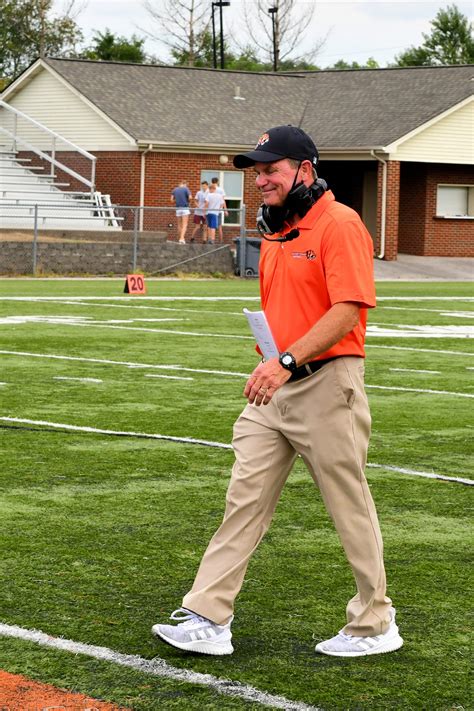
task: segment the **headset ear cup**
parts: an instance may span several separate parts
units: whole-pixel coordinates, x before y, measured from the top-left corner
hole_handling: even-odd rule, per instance
[[[259,209],[257,216],[257,225],[267,234],[275,234],[283,229],[285,220],[288,214],[287,208],[269,207],[264,204],[262,204]]]

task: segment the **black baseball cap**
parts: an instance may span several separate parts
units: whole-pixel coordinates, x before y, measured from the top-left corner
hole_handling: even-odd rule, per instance
[[[264,163],[278,161],[285,158],[289,158],[301,161],[310,160],[315,168],[318,162],[319,153],[311,137],[300,128],[290,125],[273,127],[261,135],[253,151],[236,155],[233,160],[234,166],[239,169],[251,167],[257,162]]]

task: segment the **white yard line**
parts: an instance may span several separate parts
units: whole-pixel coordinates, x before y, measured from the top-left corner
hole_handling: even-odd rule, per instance
[[[49,325],[54,325],[78,327],[91,327],[115,330],[124,330],[157,334],[163,334],[198,337],[246,340],[254,340],[253,336],[247,336],[245,335],[202,332],[182,331],[171,329],[166,329],[113,325],[113,322],[94,321],[90,322],[75,320],[81,317],[66,317],[8,317],[8,321],[11,325],[27,324],[31,322],[42,322]],[[3,323],[7,320],[4,318]]]
[[[436,313],[442,315],[450,316],[452,315],[459,316],[461,315],[474,318],[474,311],[459,312],[459,310],[451,311],[444,309],[436,309],[424,308],[405,306],[390,306],[385,305],[376,307],[379,309],[386,310],[397,310],[406,311],[423,312]]]
[[[191,444],[195,444],[217,448],[232,449],[232,445],[208,440],[157,434],[131,431],[126,431],[103,429],[85,426],[79,426],[62,423],[57,423],[49,421],[10,417],[0,417],[0,421],[32,425],[78,432],[119,436],[126,436],[162,440]]]
[[[426,478],[442,480],[470,485],[474,485],[474,480],[458,477],[452,477],[431,472],[419,471],[405,468],[401,468],[392,466],[373,463],[366,463],[368,468],[384,469],[388,471],[393,471],[399,473]]]
[[[194,372],[198,373],[223,375],[242,378],[243,377],[248,378],[250,374],[233,371],[229,371],[205,369],[189,368],[174,364],[151,364],[103,359],[61,355],[53,354],[45,354],[4,350],[0,350],[0,354],[29,357],[64,360],[69,361],[89,362],[94,363],[112,365],[121,365],[130,368],[144,369],[148,368],[152,369],[169,370],[181,370],[185,372]]]
[[[301,702],[288,700],[284,697],[273,695],[237,681],[197,672],[186,669],[173,667],[164,660],[157,656],[150,660],[136,655],[124,654],[105,647],[86,644],[63,638],[54,637],[34,629],[27,629],[14,625],[0,623],[0,635],[7,637],[34,643],[44,647],[67,652],[76,655],[80,654],[90,658],[109,662],[153,676],[175,680],[181,682],[200,685],[225,696],[241,698],[264,706],[292,711],[322,711],[320,709]]]
[[[92,320],[85,320],[90,317],[70,316],[38,316],[27,315],[23,316],[10,316],[0,319],[0,325],[27,325],[31,323],[42,323],[50,325],[112,329],[119,330],[126,330],[138,332],[209,338],[217,338],[247,340],[253,340],[253,335],[229,334],[215,332],[197,332],[172,329],[151,328],[134,326],[119,325],[148,319]],[[394,338],[399,339],[412,338],[419,339],[423,338],[454,339],[474,338],[474,326],[409,326],[404,325],[381,328],[378,324],[369,325],[366,334],[367,339],[374,338]],[[182,320],[180,319],[161,319],[165,321]]]
[[[179,380],[189,381],[193,381],[194,379],[193,377],[175,376],[168,375],[162,374],[145,374],[145,377],[154,378],[172,379]]]
[[[70,296],[64,297],[71,301],[137,301],[138,298],[141,301],[208,301],[212,302],[227,301],[260,301],[260,296],[176,296],[172,295],[164,296],[130,296],[119,295],[115,296]],[[474,297],[464,296],[381,296],[377,297],[377,301],[398,301],[402,302],[427,301],[436,301],[465,302],[470,303],[474,301]],[[56,296],[0,296],[0,301],[53,301],[59,298]]]
[[[176,365],[151,365],[117,361],[96,359],[54,355],[38,354],[23,352],[0,350],[0,354],[16,355],[32,357],[48,358],[90,362],[109,364],[124,365],[131,367],[138,367],[159,369],[176,370],[187,372],[195,372],[243,378],[248,378],[251,373],[242,373],[231,371],[226,371],[188,368]],[[394,386],[386,386],[366,384],[366,388],[401,391],[406,391],[422,393],[455,396],[469,398],[474,398],[474,394],[458,392],[437,390],[400,387]]]
[[[177,437],[159,434],[128,431],[120,431],[73,425],[40,420],[36,420],[6,416],[0,416],[0,421],[38,426],[48,428],[96,434],[137,437],[170,441],[187,444],[207,446],[229,450],[233,449],[232,445],[227,443],[183,437]],[[374,463],[366,465],[369,467],[381,468],[400,473],[408,473],[416,476],[446,480],[470,485],[474,485],[474,480],[446,476],[433,473],[401,468],[389,465],[383,465]]]
[[[247,302],[248,301],[260,301],[260,296],[162,296],[139,296],[139,301],[203,301],[208,302],[231,301]],[[64,297],[71,301],[133,301],[137,302],[137,296],[72,296]],[[0,296],[0,301],[9,301],[40,302],[45,301],[47,302],[57,300],[58,296],[24,296],[20,297]]]
[[[90,378],[86,377],[85,378],[77,377],[57,376],[53,376],[53,379],[57,380],[68,381],[75,381],[93,383],[102,383],[103,381],[104,380],[94,378]]]
[[[156,310],[169,312],[218,315],[229,316],[244,316],[243,311],[237,312],[221,311],[202,309],[198,308],[192,309],[167,307],[149,306],[140,305],[135,303],[127,304],[119,304],[83,302],[56,299],[56,301],[49,301],[48,304],[51,303],[62,305],[67,305],[87,307],[112,308],[125,309],[135,309]]]
[[[389,368],[389,371],[400,372],[424,373],[429,374],[441,374],[441,371],[427,370],[414,369],[402,368]]]
[[[392,350],[396,350],[427,353],[432,354],[455,355],[463,356],[472,357],[474,356],[474,352],[467,352],[447,350],[418,348],[405,346],[387,345],[370,344],[366,343],[364,348],[375,348]]]
[[[431,394],[451,396],[461,397],[468,398],[474,398],[474,393],[465,393],[448,391],[427,389],[405,387],[399,386],[385,386],[368,384],[366,383],[364,388],[379,389],[384,390],[399,391],[414,392],[426,394]]]

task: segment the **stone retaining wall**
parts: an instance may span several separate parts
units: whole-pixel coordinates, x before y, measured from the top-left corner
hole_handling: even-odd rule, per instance
[[[44,241],[40,239],[37,244],[36,275],[45,274],[119,275],[130,273],[133,267],[133,242],[120,243],[114,240],[110,242],[62,241]],[[138,246],[136,265],[136,270],[149,274],[159,272],[163,274],[171,272],[234,273],[234,258],[230,247],[226,245],[214,252],[221,245],[210,245],[194,244],[180,245],[174,242],[154,243],[143,240]],[[11,239],[0,239],[0,275],[19,274],[31,275],[33,271],[33,241],[18,241]]]

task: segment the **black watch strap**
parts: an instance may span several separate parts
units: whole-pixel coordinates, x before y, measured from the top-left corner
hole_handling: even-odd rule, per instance
[[[296,360],[292,353],[286,351],[281,353],[279,357],[279,362],[282,367],[288,370],[292,373],[297,369],[297,365]]]

